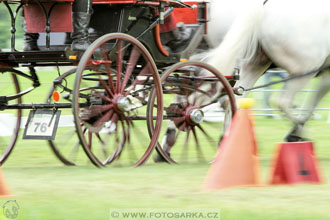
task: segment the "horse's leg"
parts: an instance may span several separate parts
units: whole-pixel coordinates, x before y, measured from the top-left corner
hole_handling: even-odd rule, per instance
[[[241,69],[240,70],[240,78],[236,83],[234,87],[237,88],[241,87],[245,89],[248,89],[252,87],[261,76],[269,67],[271,65],[271,61],[266,57],[262,54],[257,57],[258,59],[250,63],[243,64]],[[231,120],[231,115],[227,114],[225,114],[225,119],[224,128],[225,132],[229,127]],[[227,99],[226,101],[222,103],[222,106],[225,110],[226,113],[230,107],[229,105],[229,101]],[[239,99],[247,96],[248,92],[244,92],[241,96],[236,95],[236,100],[238,101]]]
[[[169,121],[168,126],[166,132],[166,133],[160,143],[163,150],[169,155],[170,155],[171,148],[172,148],[176,141],[176,127],[173,121]],[[155,162],[166,162],[166,161],[163,157],[158,154],[157,155],[154,159]]]
[[[303,136],[304,130],[304,125],[309,119],[312,115],[314,110],[322,98],[329,92],[330,88],[330,76],[329,71],[327,71],[322,73],[319,85],[315,88],[317,88],[315,92],[310,96],[309,97],[308,101],[304,107],[309,111],[305,114],[303,114],[298,117],[297,122],[294,127],[285,138],[287,142],[293,142],[300,141],[304,140]]]
[[[293,142],[301,140],[301,139],[298,134],[300,134],[302,130],[303,124],[303,122],[296,116],[291,112],[292,104],[297,93],[303,88],[307,85],[314,76],[315,75],[310,75],[302,78],[293,79],[286,82],[285,88],[282,92],[278,100],[277,105],[281,111],[285,114],[288,119],[294,123],[294,127],[286,137],[285,139],[290,142]]]
[[[172,120],[169,120],[166,132],[160,143],[161,146],[165,153],[166,152],[169,156],[170,154],[170,152],[176,141],[176,135],[177,133],[176,126]],[[155,162],[166,162],[166,161],[163,157],[158,154],[157,155],[154,159]],[[182,97],[180,95],[176,95],[174,99],[175,102],[178,103],[182,100]]]

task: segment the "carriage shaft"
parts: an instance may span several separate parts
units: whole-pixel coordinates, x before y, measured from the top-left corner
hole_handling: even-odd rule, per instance
[[[2,110],[9,109],[49,109],[72,108],[72,103],[54,103],[52,104],[7,104],[0,106],[1,111]],[[80,107],[86,107],[89,105],[86,103],[79,103]]]

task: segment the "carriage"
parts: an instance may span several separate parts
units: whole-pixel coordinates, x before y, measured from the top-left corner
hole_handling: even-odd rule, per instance
[[[23,115],[22,110],[29,109],[30,113],[26,123],[24,138],[45,139],[56,156],[66,165],[75,165],[85,160],[78,157],[78,152],[81,147],[94,165],[101,167],[117,161],[125,161],[136,166],[145,163],[155,148],[161,160],[174,163],[183,158],[202,160],[209,160],[213,157],[222,134],[223,116],[232,116],[236,109],[235,102],[230,82],[235,80],[235,76],[226,78],[210,65],[197,61],[187,61],[194,52],[210,48],[207,39],[208,2],[203,0],[199,1],[183,2],[175,0],[94,0],[93,5],[94,12],[90,24],[89,36],[92,43],[84,53],[70,52],[67,36],[72,30],[71,9],[73,0],[1,0],[0,6],[7,8],[11,18],[11,48],[0,52],[1,89],[0,100],[1,126],[10,133],[1,138],[1,153],[0,164],[4,163],[12,151],[19,135]],[[160,28],[166,18],[173,13],[179,17],[180,13],[189,13],[189,21],[184,20],[184,27],[192,30],[191,40],[174,51],[167,50],[162,43]],[[54,67],[59,75],[52,81],[49,94],[45,95],[45,103],[26,103],[22,101],[24,96],[31,93],[42,84],[38,77],[39,67]],[[23,9],[28,32],[39,33],[39,51],[27,51],[17,50],[15,42],[17,20]],[[219,107],[219,100],[223,97],[228,97],[231,112],[222,113],[220,107],[215,117],[206,111],[215,105]],[[30,86],[22,89],[20,78],[30,82]],[[176,150],[168,151],[175,145]],[[221,92],[216,92],[221,84]],[[171,130],[166,124],[172,124]]]

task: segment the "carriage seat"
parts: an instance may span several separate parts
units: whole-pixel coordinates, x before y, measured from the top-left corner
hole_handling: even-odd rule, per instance
[[[73,0],[57,0],[55,1],[51,0],[43,3],[43,7],[44,6],[48,12],[54,3],[55,2],[62,2],[61,4],[57,4],[53,9],[51,13],[49,18],[50,24],[50,32],[72,32],[72,4]],[[24,15],[26,23],[28,33],[37,33],[46,32],[46,16],[45,14],[38,4],[24,4]]]

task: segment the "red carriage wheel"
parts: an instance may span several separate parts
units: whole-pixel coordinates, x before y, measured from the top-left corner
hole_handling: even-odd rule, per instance
[[[96,40],[88,49],[84,54],[78,65],[73,94],[73,111],[77,133],[83,148],[94,165],[99,166],[103,166],[115,161],[121,164],[129,164],[140,165],[146,161],[152,152],[157,142],[162,120],[162,91],[157,68],[151,56],[145,47],[137,40],[129,35],[118,33],[104,35]],[[158,114],[155,122],[155,131],[150,140],[145,123],[146,119],[146,108],[148,97],[153,87],[154,89],[156,98],[159,103],[154,111]]]
[[[19,133],[21,121],[22,109],[4,109],[0,108],[0,163],[2,164],[5,162],[12,151],[16,142]],[[12,100],[9,100],[11,96],[15,95],[20,93],[20,89],[19,84],[17,78],[15,74],[21,72],[14,69],[1,69],[0,71],[5,74],[1,74],[0,87],[0,91],[1,97],[8,97],[8,104],[21,104],[21,97],[16,98]]]
[[[178,63],[168,68],[161,76],[161,80],[163,89],[164,115],[164,122],[160,133],[159,142],[156,149],[159,154],[155,161],[178,162],[190,162],[205,161],[210,162],[215,155],[220,140],[223,134],[223,129],[225,121],[229,123],[236,110],[236,105],[232,89],[227,80],[219,72],[209,65],[201,62],[193,61],[187,61]],[[155,104],[153,92],[150,97],[148,108],[148,127],[150,135],[152,136],[155,128],[154,123],[155,118],[154,106]],[[227,105],[226,111],[222,108]]]

